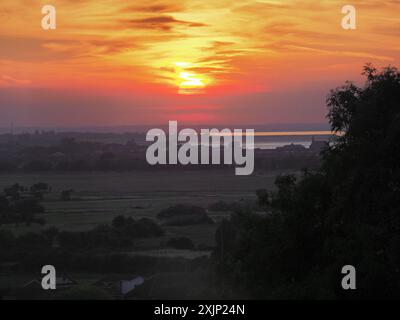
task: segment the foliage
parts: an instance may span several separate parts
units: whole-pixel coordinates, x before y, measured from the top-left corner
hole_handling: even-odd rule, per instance
[[[64,231],[59,233],[57,238],[61,248],[67,250],[76,250],[80,251],[89,249],[100,248],[125,248],[132,245],[132,240],[142,238],[163,236],[164,232],[163,229],[156,223],[152,220],[147,218],[142,218],[137,221],[129,217],[119,216],[113,219],[111,226],[107,225],[101,225],[89,231],[77,232]]]
[[[13,223],[17,225],[24,223],[28,225],[33,223],[44,224],[45,220],[41,218],[37,218],[36,215],[45,212],[45,208],[40,203],[43,197],[41,192],[44,190],[43,187],[47,190],[50,188],[46,185],[36,184],[31,187],[29,193],[27,188],[18,184],[13,185],[5,188],[2,195],[0,193],[0,225]]]
[[[176,249],[179,249],[190,250],[194,248],[194,244],[193,244],[192,240],[186,237],[181,237],[177,238],[172,238],[168,240],[167,245],[167,246],[172,247]]]
[[[60,200],[63,201],[71,201],[72,194],[74,191],[73,189],[69,189],[67,190],[62,190],[60,196]]]
[[[400,75],[396,68],[389,67],[380,72],[368,64],[363,71],[368,80],[362,89],[349,82],[342,87],[332,90],[327,99],[329,110],[328,116],[333,130],[341,133],[323,154],[321,167],[313,172],[305,170],[301,176],[287,175],[276,178],[277,192],[262,190],[257,191],[259,202],[266,212],[262,215],[243,210],[235,213],[229,222],[225,221],[217,232],[217,248],[215,255],[220,275],[251,297],[266,298],[375,298],[400,297],[400,275],[398,268],[400,261]],[[344,291],[341,287],[341,267],[348,264],[355,265],[357,272],[357,290]]]
[[[162,210],[160,212],[157,216],[159,219],[163,220],[165,225],[172,226],[181,226],[199,224],[212,224],[213,220],[208,216],[206,210],[203,208],[198,206],[178,204]]]
[[[30,187],[30,194],[39,200],[43,200],[43,194],[51,192],[51,187],[46,183],[40,182],[35,184]]]

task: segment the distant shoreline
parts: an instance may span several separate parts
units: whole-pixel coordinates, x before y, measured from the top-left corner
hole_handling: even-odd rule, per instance
[[[28,126],[19,126],[15,123],[11,123],[8,125],[3,124],[0,128],[0,134],[10,134],[11,132],[15,134],[28,133],[34,133],[37,131],[52,131],[58,133],[99,133],[108,134],[137,133],[144,133],[153,128],[162,128],[166,127],[166,123],[158,124],[112,126],[55,126],[51,125],[35,126],[36,125]],[[184,128],[189,127],[194,129],[203,128],[215,128],[219,129],[228,128],[232,128],[253,129],[258,132],[288,132],[327,131],[331,128],[328,123],[300,123],[256,124],[196,124],[180,122],[179,127]]]

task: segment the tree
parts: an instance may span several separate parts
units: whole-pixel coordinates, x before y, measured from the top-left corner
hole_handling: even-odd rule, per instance
[[[32,223],[44,224],[45,220],[41,218],[37,218],[36,214],[44,213],[45,209],[39,202],[41,198],[35,193],[39,190],[50,189],[46,184],[38,184],[32,187],[31,190],[35,195],[34,197],[25,195],[28,189],[18,184],[15,184],[4,189],[4,194],[0,196],[0,225],[13,223],[17,224],[24,223],[28,225]]]
[[[4,194],[6,197],[10,197],[12,200],[16,200],[20,199],[21,195],[21,193],[25,192],[25,187],[22,186],[17,183],[15,183],[15,184],[9,187],[4,188]]]
[[[180,237],[176,238],[172,238],[168,240],[167,245],[168,246],[177,249],[192,250],[194,247],[192,240],[186,237]]]
[[[73,189],[69,189],[67,190],[63,190],[61,193],[60,197],[61,201],[71,201],[71,196],[74,190]]]
[[[51,244],[52,245],[53,245],[55,240],[59,234],[60,233],[58,229],[57,228],[53,226],[54,227],[50,227],[42,231],[42,234],[45,235]]]
[[[285,175],[276,179],[277,192],[270,192],[263,190],[258,192],[260,205],[268,214],[260,215],[249,212],[236,212],[231,218],[232,228],[235,232],[235,242],[230,249],[225,248],[225,256],[229,257],[229,265],[224,270],[231,276],[233,284],[242,288],[251,296],[261,298],[375,298],[400,297],[400,276],[398,269],[400,262],[400,75],[396,68],[389,67],[380,72],[370,65],[366,65],[363,72],[367,79],[364,87],[358,87],[349,81],[341,87],[331,91],[327,99],[328,117],[333,131],[340,133],[323,154],[321,167],[315,171],[305,171],[301,176]],[[340,285],[341,269],[346,263],[356,266],[358,287],[356,291],[343,291]]]
[[[43,200],[43,194],[51,192],[51,187],[46,183],[40,182],[35,184],[30,187],[30,192],[33,196],[39,200]]]
[[[112,222],[112,226],[115,228],[121,228],[127,225],[128,225],[127,219],[123,215],[119,215],[113,219]]]

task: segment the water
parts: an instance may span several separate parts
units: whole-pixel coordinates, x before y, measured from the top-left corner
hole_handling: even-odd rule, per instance
[[[318,141],[329,141],[333,134],[332,132],[328,131],[295,131],[285,132],[279,131],[275,132],[269,131],[256,131],[254,139],[254,148],[263,149],[275,149],[283,146],[292,144],[305,146],[305,148],[309,148],[313,140]],[[227,136],[241,135],[243,144],[245,144],[245,137],[246,133],[245,130],[242,134],[238,133],[225,133],[215,134],[213,135],[222,137]],[[219,146],[219,142],[216,142],[215,148]],[[214,143],[210,141],[210,145],[214,147]],[[222,141],[226,144],[228,142],[221,138]],[[198,141],[195,145],[198,145],[202,142]],[[197,135],[196,138],[201,139]]]
[[[307,148],[309,148],[313,140],[320,141],[328,141],[333,136],[332,132],[328,131],[294,131],[290,132],[255,132],[255,148],[264,149],[275,149],[283,146],[292,144],[301,145]]]
[[[307,148],[309,148],[311,144],[311,141],[301,141],[295,140],[297,141],[278,142],[256,142],[254,143],[254,147],[257,149],[275,149],[278,147],[280,147],[291,144],[301,145]]]

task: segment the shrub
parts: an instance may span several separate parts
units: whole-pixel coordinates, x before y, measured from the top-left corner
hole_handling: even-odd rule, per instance
[[[190,250],[194,248],[194,244],[193,244],[192,240],[186,237],[181,237],[177,238],[172,238],[168,240],[167,245],[167,246],[172,247],[176,249],[185,249]]]

